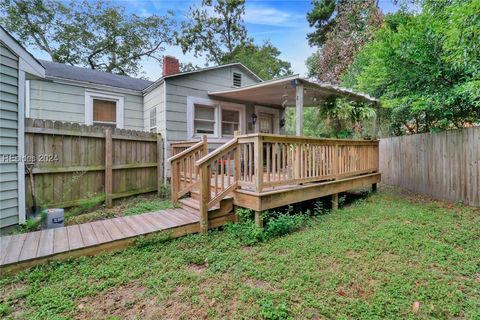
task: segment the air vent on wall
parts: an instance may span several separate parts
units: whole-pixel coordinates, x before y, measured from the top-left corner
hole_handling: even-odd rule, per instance
[[[233,75],[233,86],[236,87],[241,87],[242,85],[242,74],[234,72]]]

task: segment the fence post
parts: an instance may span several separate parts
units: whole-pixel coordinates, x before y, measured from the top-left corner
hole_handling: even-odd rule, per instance
[[[111,207],[113,203],[112,202],[112,195],[113,191],[112,184],[112,147],[113,143],[112,134],[112,130],[108,128],[105,131],[105,192],[106,196],[105,201],[107,207]]]
[[[164,168],[163,163],[164,165],[163,144],[163,139],[161,134],[157,134],[157,192],[158,196],[164,196],[163,192],[164,182],[163,180],[164,176]]]

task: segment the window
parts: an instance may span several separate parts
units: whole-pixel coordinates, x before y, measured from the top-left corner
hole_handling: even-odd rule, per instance
[[[235,131],[238,131],[240,126],[240,111],[238,110],[234,110],[222,108],[222,118],[221,125],[222,129],[221,130],[222,136],[233,136]]]
[[[209,106],[207,105],[195,104],[194,117],[194,134],[200,134],[215,135],[215,107]]]
[[[241,133],[245,132],[245,105],[228,102],[223,102],[197,97],[187,97],[187,135],[188,139],[196,139],[203,135],[207,135],[214,139],[220,139],[225,140],[229,139],[233,136],[235,131],[239,131]]]
[[[88,125],[93,125],[110,126],[116,128],[123,128],[124,116],[124,97],[101,92],[91,91],[85,91],[85,123]]]
[[[97,124],[105,126],[109,126],[116,127],[116,101],[103,100],[99,99],[93,99],[93,124]]]
[[[241,87],[242,85],[242,74],[234,72],[233,73],[233,86],[236,87]]]
[[[156,132],[157,121],[156,118],[156,107],[152,109],[151,108],[149,116],[150,122],[150,132]]]

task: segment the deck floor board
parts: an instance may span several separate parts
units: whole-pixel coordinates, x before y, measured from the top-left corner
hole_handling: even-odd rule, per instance
[[[186,214],[184,209],[177,208],[136,215],[103,220],[76,225],[9,236],[0,237],[0,267],[32,262],[49,260],[54,256],[116,242],[147,234],[175,228],[199,222],[199,219],[192,214]]]

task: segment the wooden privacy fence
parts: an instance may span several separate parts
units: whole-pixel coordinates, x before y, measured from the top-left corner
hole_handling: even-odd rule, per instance
[[[470,128],[462,130],[448,131],[440,133],[430,133],[380,139],[380,170],[382,174],[382,182],[386,184],[400,187],[412,191],[428,195],[434,198],[452,201],[461,201],[472,206],[480,206],[480,128]]]
[[[104,200],[107,205],[111,205],[113,199],[120,198],[142,193],[162,190],[163,182],[163,141],[160,135],[147,132],[91,126],[47,120],[26,119],[25,128],[26,204],[27,208],[32,207],[32,192],[30,174],[31,170],[37,206],[66,207],[74,206],[93,199]]]

